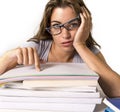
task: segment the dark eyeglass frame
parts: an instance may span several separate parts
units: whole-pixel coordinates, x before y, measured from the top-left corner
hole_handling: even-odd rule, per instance
[[[61,28],[63,27],[69,31],[73,29],[68,29],[65,25],[77,20],[80,22],[81,22],[81,19],[79,14],[78,16],[74,18],[63,24],[55,25],[60,28],[60,32],[56,34],[52,34],[50,29],[55,26],[47,27],[46,30],[52,35],[57,35],[61,33],[62,32]]]

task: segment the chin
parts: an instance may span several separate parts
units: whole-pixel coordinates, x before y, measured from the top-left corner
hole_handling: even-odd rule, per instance
[[[63,51],[70,52],[74,51],[74,48],[72,47],[68,47],[63,49],[65,50]]]

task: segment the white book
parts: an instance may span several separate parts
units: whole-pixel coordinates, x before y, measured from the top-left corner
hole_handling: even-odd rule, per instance
[[[41,64],[41,71],[36,71],[34,66],[25,66],[17,67],[6,72],[0,76],[0,82],[1,84],[7,82],[22,80],[26,80],[35,79],[35,75],[38,79],[38,76],[65,76],[65,75],[68,76],[93,76],[97,77],[96,80],[97,78],[98,80],[98,75],[90,69],[89,68],[85,63],[58,63],[47,63],[45,64]]]
[[[66,87],[27,87],[23,86],[23,83],[19,82],[9,82],[11,83],[7,83],[0,87],[2,87],[2,88],[17,89],[31,90],[44,91],[49,91],[47,90],[52,91],[64,91],[79,92],[96,92],[97,91],[97,87],[95,86],[77,86],[79,85],[72,87],[74,86]]]
[[[65,112],[63,111],[70,112],[93,112],[95,108],[96,104],[75,104],[59,103],[30,103],[26,102],[28,103],[22,102],[14,102],[16,103],[12,102],[0,102],[0,109],[16,109],[21,110],[19,109],[32,110],[47,111],[56,111]]]
[[[15,89],[8,89],[0,88],[0,96],[24,96],[29,97],[27,96],[36,97],[64,97],[68,98],[66,97],[76,98],[80,97],[84,98],[85,97],[89,97],[93,98],[96,97],[100,97],[100,93],[98,92],[76,92],[62,91],[41,91],[29,90]]]
[[[0,109],[0,112],[54,112],[52,111],[45,111],[35,110],[31,110],[19,109],[20,110],[16,109]],[[59,111],[53,111],[56,112],[61,112]],[[64,112],[66,111],[61,111]]]
[[[23,97],[9,96],[0,96],[0,102],[22,102],[26,103],[24,102],[28,103],[26,102],[30,103],[28,102],[35,103],[69,103],[72,104],[70,103],[75,104],[73,103],[78,104],[101,104],[102,98],[51,98],[37,97]]]

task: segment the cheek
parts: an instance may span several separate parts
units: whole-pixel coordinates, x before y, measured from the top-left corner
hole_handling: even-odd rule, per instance
[[[77,29],[73,31],[71,31],[71,36],[74,40],[75,35],[76,35]]]
[[[60,39],[62,39],[58,36],[53,36],[53,41],[56,43],[60,43]]]

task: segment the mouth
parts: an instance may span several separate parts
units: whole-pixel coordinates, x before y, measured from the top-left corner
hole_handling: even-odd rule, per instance
[[[64,47],[68,47],[72,45],[73,43],[73,41],[65,41],[67,42],[62,42],[62,44]]]

